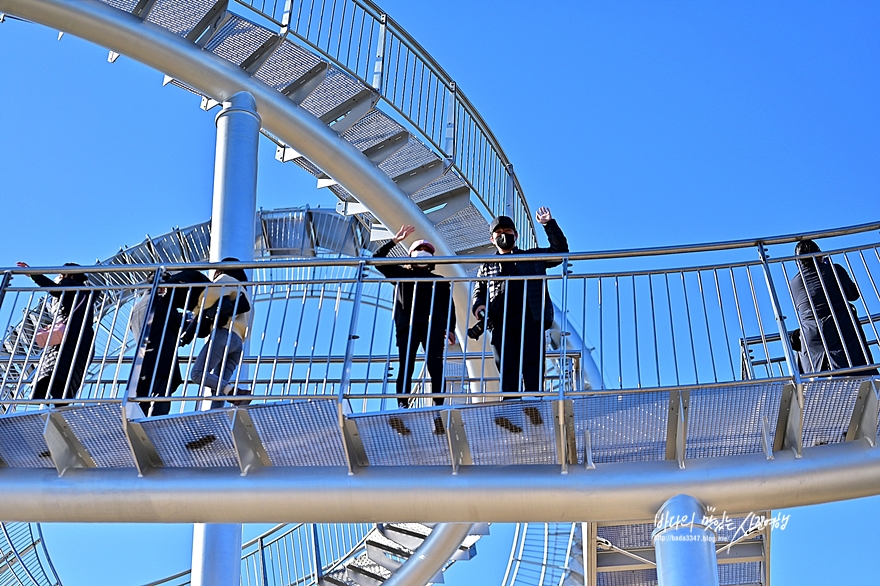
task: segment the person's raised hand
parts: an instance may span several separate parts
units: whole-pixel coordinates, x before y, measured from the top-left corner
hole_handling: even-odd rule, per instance
[[[542,225],[546,225],[552,218],[551,212],[548,207],[542,206],[536,212],[536,218],[538,222]]]
[[[392,239],[395,244],[397,244],[415,231],[415,227],[412,225],[403,225],[398,231]]]
[[[19,261],[19,262],[16,263],[16,266],[20,268],[29,268],[29,266],[27,263]]]

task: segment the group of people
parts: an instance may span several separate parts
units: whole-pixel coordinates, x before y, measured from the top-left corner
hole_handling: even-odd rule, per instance
[[[184,383],[177,351],[197,337],[208,337],[190,371],[190,380],[211,394],[234,404],[249,404],[251,389],[234,385],[235,377],[251,327],[252,313],[243,269],[215,269],[210,279],[194,269],[161,276],[156,296],[144,295],[132,309],[130,327],[138,346],[134,381],[136,397],[169,397]],[[548,269],[560,264],[560,260],[516,260],[515,255],[568,252],[567,240],[547,207],[537,209],[536,219],[546,233],[550,247],[523,249],[517,248],[518,230],[512,218],[498,215],[490,224],[490,237],[500,261],[483,263],[479,268],[469,308],[477,324],[467,332],[475,339],[486,329],[503,393],[542,390],[545,333],[551,326],[555,315],[544,278]],[[796,247],[799,271],[789,283],[801,327],[789,336],[801,374],[846,369],[845,375],[877,375],[876,368],[857,369],[874,363],[853,302],[859,298],[859,291],[844,268],[829,261],[812,240],[801,240]],[[443,405],[445,351],[448,345],[455,344],[456,315],[451,282],[438,280],[431,259],[437,250],[431,242],[420,238],[408,246],[408,262],[375,266],[385,277],[397,281],[393,316],[399,360],[396,387],[399,408],[408,408],[417,351],[423,349],[435,405]],[[46,343],[34,380],[33,399],[68,400],[76,396],[93,353],[95,302],[94,291],[88,291],[86,273],[70,272],[51,280],[42,275],[31,275],[36,284],[47,289],[52,299],[53,325],[62,324],[62,334]],[[414,233],[414,226],[405,225],[373,255],[386,258],[393,248]],[[146,415],[169,414],[169,401],[142,402]],[[502,416],[494,423],[513,433],[522,433],[522,426]],[[538,408],[526,406],[523,411],[534,426],[544,423]],[[411,434],[401,417],[391,416],[388,423],[401,435]],[[434,421],[436,434],[446,433],[439,416]],[[222,400],[212,404],[222,408]]]
[[[471,312],[478,325],[470,330],[476,338],[483,329],[487,330],[495,364],[500,374],[500,390],[505,393],[540,390],[544,363],[543,346],[545,332],[553,324],[553,308],[545,282],[541,277],[550,268],[559,265],[560,261],[529,260],[516,262],[511,255],[569,252],[567,241],[548,207],[540,207],[535,218],[545,230],[550,246],[522,249],[516,246],[518,231],[514,221],[508,216],[497,216],[490,225],[490,238],[497,254],[510,261],[484,263],[479,268],[471,302]],[[455,309],[449,282],[427,280],[419,282],[400,280],[396,288],[394,318],[399,359],[396,386],[399,407],[408,408],[415,357],[420,345],[424,350],[435,405],[443,405],[441,393],[444,388],[444,352],[446,345],[455,343]],[[409,247],[410,264],[377,265],[377,269],[388,278],[399,279],[437,276],[429,259],[435,252],[434,245],[424,239],[413,242]],[[414,226],[404,225],[388,242],[376,251],[374,257],[386,257],[394,247],[414,232]],[[504,415],[495,419],[496,424],[513,433],[522,433],[522,427]],[[409,435],[411,431],[400,417],[393,416],[387,421],[400,435]],[[541,425],[543,420],[538,409],[532,406],[523,410],[532,425]],[[445,434],[442,419],[434,417],[434,433]]]
[[[201,349],[190,372],[190,380],[212,395],[226,397],[232,404],[248,404],[250,399],[231,397],[251,395],[251,389],[234,386],[234,374],[241,361],[244,344],[250,334],[252,313],[246,286],[247,276],[242,269],[214,269],[210,279],[198,271],[189,269],[172,274],[161,274],[157,294],[151,299],[149,294],[143,296],[133,305],[129,326],[138,348],[134,379],[135,393],[138,398],[171,396],[184,381],[177,358],[178,347],[190,344],[196,337],[209,338]],[[76,396],[94,352],[94,292],[87,289],[88,278],[84,272],[60,274],[54,281],[38,273],[30,277],[39,286],[47,289],[52,299],[50,330],[57,330],[58,336],[45,336],[45,345],[34,380],[32,399],[54,399],[57,407]],[[151,401],[140,404],[146,415],[164,415],[170,412],[170,401]],[[19,262],[17,266],[28,269],[27,263]],[[211,407],[222,407],[222,401],[217,401]],[[65,263],[72,268],[76,263]],[[224,262],[238,259],[226,258]]]

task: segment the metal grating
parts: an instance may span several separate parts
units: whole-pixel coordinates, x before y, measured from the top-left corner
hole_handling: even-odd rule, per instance
[[[597,526],[597,535],[609,540],[614,546],[624,549],[648,548],[653,547],[651,540],[651,534],[655,526],[652,524],[631,524],[627,525]]]
[[[266,40],[273,36],[272,32],[238,16],[232,16],[221,28],[218,32],[206,45],[205,49],[224,59],[238,65],[259,49]]]
[[[4,560],[0,568],[0,586],[23,585],[51,586],[59,583],[56,578],[50,579],[40,554],[42,548],[39,537],[33,531],[39,531],[37,524],[14,522],[0,523],[0,559]],[[16,556],[21,559],[22,564],[18,563]]]
[[[106,404],[102,405],[92,405],[67,409],[62,412],[64,418],[76,437],[83,445],[92,457],[98,467],[109,467],[114,468],[135,466],[127,440],[122,429],[122,409],[120,404]]]
[[[597,574],[597,586],[657,586],[658,582],[655,568],[646,570],[625,571],[613,572],[603,572]]]
[[[719,577],[719,586],[750,585],[764,584],[764,574],[761,562],[749,562],[742,563],[719,565],[718,569]]]
[[[139,0],[99,0],[102,2],[110,6],[129,13],[133,11],[137,4]]]
[[[284,89],[291,83],[301,77],[319,63],[320,59],[286,39],[271,55],[255,74],[256,78],[262,81],[274,89],[280,91]]]
[[[575,431],[579,462],[583,462],[584,430],[590,430],[593,460],[598,463],[611,462],[665,460],[665,445],[668,414],[668,392],[644,392],[631,394],[594,396],[573,400]]]
[[[186,36],[212,8],[216,0],[157,0],[147,18],[147,22],[156,24],[180,36]]]
[[[359,432],[370,464],[374,466],[451,465],[447,436],[434,434],[434,418],[440,416],[439,411],[411,411],[399,410],[380,415],[365,416],[356,418]],[[411,433],[407,435],[401,435],[392,428],[389,422],[393,418],[399,419]]]
[[[44,468],[53,468],[54,464],[49,454],[47,445],[43,435],[45,424],[44,413],[27,413],[7,416],[0,419],[0,458],[7,467]]]
[[[554,421],[550,402],[534,401],[506,401],[493,405],[485,404],[476,408],[462,408],[461,413],[474,465],[556,464],[557,460]],[[533,407],[538,409],[543,419],[543,425],[532,425],[523,410],[527,407]],[[522,433],[513,433],[496,425],[495,420],[499,417],[505,417],[512,423],[523,429]]]
[[[475,249],[490,245],[489,236],[489,224],[472,203],[463,210],[436,225],[444,238],[457,253],[464,252]]]
[[[343,133],[341,137],[362,151],[389,138],[405,129],[382,111],[373,109]]]
[[[775,428],[784,382],[758,385],[746,385],[734,387],[691,390],[688,417],[686,458],[697,458],[716,457],[763,452],[762,429],[762,417],[766,415],[771,434]]]
[[[212,410],[190,415],[153,418],[140,421],[144,430],[156,449],[166,467],[237,467],[238,463],[231,435],[229,413],[225,410]]]
[[[421,142],[414,138],[410,137],[406,146],[402,148],[380,164],[379,168],[388,175],[393,178],[415,168],[428,163],[434,162],[439,160],[438,156]]]
[[[442,176],[413,194],[411,198],[414,202],[419,203],[449,192],[459,188],[466,187],[464,182],[454,171],[450,170]],[[486,230],[488,234],[488,224]]]
[[[339,70],[332,67],[328,69],[327,76],[324,80],[300,105],[306,110],[319,117],[336,107],[340,104],[353,97],[365,88],[363,84]]]
[[[843,442],[848,428],[860,385],[862,379],[828,379],[808,382],[804,384],[804,395],[805,399],[804,416],[803,445],[807,447]]]
[[[251,417],[271,461],[276,466],[346,466],[346,461],[339,428],[337,409],[335,401],[322,400],[312,401],[307,400],[284,404],[255,406],[248,408],[248,413]]]

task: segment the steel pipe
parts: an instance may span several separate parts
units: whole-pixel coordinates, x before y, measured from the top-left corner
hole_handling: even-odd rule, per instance
[[[469,533],[472,523],[443,523],[435,526],[430,534],[402,566],[395,570],[391,577],[383,582],[383,586],[425,586],[436,574],[442,570],[446,563],[455,553]]]
[[[706,512],[705,508],[700,501],[688,495],[680,494],[668,499],[658,512],[655,519],[655,529],[651,535],[656,554],[657,573],[659,586],[718,586],[719,581],[715,540],[715,532],[703,522]]]
[[[70,469],[60,478],[53,469],[0,468],[0,518],[12,521],[70,522],[204,522],[227,523],[332,522],[540,522],[619,521],[651,519],[666,499],[680,493],[690,494],[719,512],[737,513],[793,507],[870,496],[880,493],[880,451],[863,440],[803,449],[803,457],[797,460],[791,451],[776,452],[774,460],[767,460],[763,453],[687,461],[687,467],[680,470],[676,461],[638,462],[599,464],[592,470],[571,466],[567,475],[560,474],[558,465],[461,466],[455,476],[449,467],[437,466],[364,467],[351,476],[345,467],[265,467],[242,477],[238,468],[152,469],[140,479],[134,469]]]

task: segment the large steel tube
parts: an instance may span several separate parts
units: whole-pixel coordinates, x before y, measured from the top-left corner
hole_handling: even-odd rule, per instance
[[[217,135],[216,143],[212,211],[212,226],[209,259],[215,263],[229,257],[244,261],[253,261],[254,253],[259,132],[262,124],[253,98],[248,92],[238,92],[225,101],[216,119]],[[196,523],[193,530],[192,580],[193,586],[238,586],[240,582],[240,557],[242,541],[242,528],[240,524],[204,524]],[[203,409],[223,406],[218,402],[206,402]]]
[[[656,527],[652,534],[652,541],[655,548],[658,580],[659,586],[718,586],[719,581],[714,531],[703,522],[706,513],[705,508],[700,501],[688,495],[680,494],[668,499],[658,512],[655,521]]]
[[[791,451],[777,452],[774,461],[757,454],[687,461],[687,467],[680,470],[676,461],[599,464],[593,471],[571,466],[567,475],[560,474],[559,466],[462,466],[454,476],[449,468],[438,466],[366,467],[349,476],[347,468],[266,467],[242,477],[237,468],[153,469],[139,479],[134,469],[70,469],[60,478],[53,469],[0,469],[0,518],[11,521],[77,522],[208,522],[231,523],[311,522],[539,522],[619,521],[652,519],[666,498],[687,492],[720,512],[745,512],[793,507],[880,494],[880,451],[861,441],[803,449],[803,458],[795,458]]]

